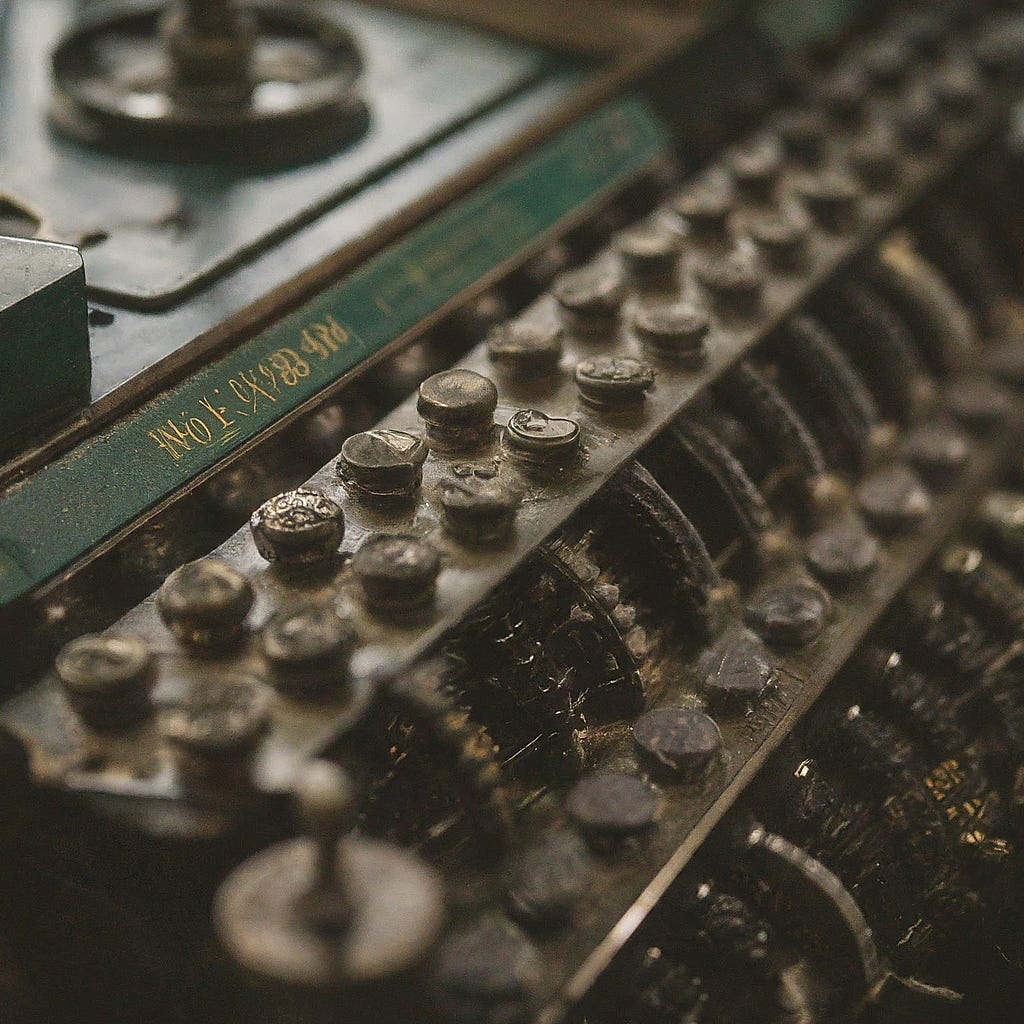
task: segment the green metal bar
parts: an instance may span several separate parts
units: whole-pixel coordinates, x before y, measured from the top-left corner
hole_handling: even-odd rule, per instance
[[[279,322],[12,487],[0,496],[0,606],[6,605],[58,573],[116,532],[333,382],[543,234],[581,204],[629,179],[665,149],[668,135],[643,101],[626,97],[575,124],[550,143],[471,196],[460,201]]]

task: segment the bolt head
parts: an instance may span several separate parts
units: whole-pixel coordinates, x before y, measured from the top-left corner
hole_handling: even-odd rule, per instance
[[[611,329],[614,325],[626,293],[625,285],[621,275],[614,266],[602,264],[592,264],[560,274],[552,286],[552,292],[566,327],[578,333],[599,333]]]
[[[330,605],[308,604],[277,613],[264,627],[262,641],[264,654],[270,664],[275,684],[279,689],[298,694],[329,694],[337,692],[347,677],[347,662],[353,639],[351,627]]]
[[[684,235],[666,223],[655,221],[622,230],[613,237],[612,242],[626,274],[630,279],[643,283],[670,280],[674,278],[679,258],[684,246]]]
[[[342,445],[338,467],[339,476],[360,490],[370,495],[387,496],[410,496],[421,485],[422,471],[429,449],[422,438],[403,431],[388,429],[378,429],[352,435]]]
[[[807,176],[797,185],[798,194],[815,219],[826,229],[839,232],[849,230],[854,224],[862,195],[862,190],[854,178],[841,171],[834,170],[825,173]]]
[[[651,787],[637,777],[617,771],[600,771],[580,779],[571,790],[566,801],[566,810],[575,823],[591,838],[608,838],[623,837],[643,831],[654,824],[659,810],[658,799]]]
[[[520,497],[502,483],[495,474],[489,471],[475,470],[444,481],[440,484],[439,493],[443,524],[446,531],[457,539],[466,543],[487,545],[503,542],[511,531]]]
[[[230,680],[215,682],[194,693],[189,700],[165,713],[160,727],[164,738],[175,751],[190,774],[206,774],[208,769],[224,760],[243,760],[251,754],[269,724],[269,709],[266,701],[255,685],[247,681]]]
[[[674,776],[692,779],[700,778],[720,752],[721,735],[717,725],[712,718],[698,708],[666,707],[652,710],[640,716],[633,725],[634,741],[650,763]]]
[[[316,490],[301,488],[277,495],[266,502],[255,511],[250,520],[250,528],[257,550],[264,559],[288,567],[308,566],[328,561],[335,556],[344,535],[345,524],[342,509],[330,498]]]
[[[752,214],[745,222],[747,232],[759,250],[771,264],[777,267],[790,268],[797,266],[803,257],[811,231],[811,221],[802,207],[796,204],[790,205]]]
[[[144,640],[131,635],[93,634],[76,638],[65,645],[58,654],[55,663],[56,672],[62,683],[69,703],[86,723],[96,729],[117,729],[135,724],[149,713],[149,695],[153,680],[152,657]]]
[[[758,304],[765,282],[764,269],[754,253],[743,250],[735,250],[727,254],[708,254],[695,263],[695,272],[698,282],[711,296],[720,308],[737,312],[751,312]]]
[[[862,511],[878,530],[887,533],[902,533],[911,531],[920,525],[931,511],[931,498],[926,488],[916,473],[905,465],[895,464],[878,469],[862,481],[856,491],[858,503]]]
[[[556,327],[533,324],[521,321],[509,321],[492,328],[487,338],[488,355],[495,364],[506,368],[518,379],[550,376],[557,371],[562,352],[562,330]]]
[[[766,132],[728,150],[724,157],[725,164],[739,188],[762,199],[771,193],[779,177],[784,161],[783,147],[778,135],[772,132]]]
[[[744,707],[778,683],[777,671],[762,642],[752,633],[744,632],[735,636],[725,637],[701,656],[698,664],[704,688],[710,700],[723,707]]]
[[[847,522],[841,522],[824,527],[810,536],[807,542],[806,553],[808,566],[815,576],[830,585],[840,587],[849,585],[865,577],[877,563],[880,549],[878,542],[857,519]]]
[[[216,559],[206,558],[182,566],[167,577],[157,594],[156,605],[162,620],[180,642],[194,648],[211,649],[229,644],[241,638],[245,621],[254,599],[253,589],[246,577],[229,565]]]
[[[493,418],[498,402],[497,388],[489,378],[469,370],[452,369],[431,376],[420,385],[417,408],[426,425],[428,440],[432,446],[444,450],[476,447],[487,442],[493,432]]]
[[[827,623],[832,611],[832,604],[826,592],[812,582],[797,581],[767,588],[747,607],[746,622],[768,642],[779,647],[798,647],[806,645],[819,636]]]
[[[642,402],[646,393],[654,385],[654,372],[648,363],[629,357],[599,357],[580,361],[576,366],[575,379],[581,395],[585,402],[596,407],[611,407],[634,406]]]
[[[684,302],[645,302],[638,306],[633,315],[632,326],[635,333],[640,340],[660,355],[675,358],[689,366],[700,366],[705,358],[704,342],[710,330],[710,322],[706,313],[695,304]]]
[[[729,218],[736,207],[736,198],[731,179],[724,173],[706,175],[691,183],[671,201],[671,207],[696,235],[719,234],[726,230]]]
[[[429,543],[415,536],[378,534],[367,538],[353,556],[351,567],[368,607],[377,613],[396,613],[424,606],[432,602],[441,565],[438,553]]]
[[[579,452],[580,428],[576,421],[568,418],[550,417],[538,410],[529,409],[516,412],[508,421],[506,436],[508,446],[517,454],[533,461],[546,462],[564,462],[573,458]]]

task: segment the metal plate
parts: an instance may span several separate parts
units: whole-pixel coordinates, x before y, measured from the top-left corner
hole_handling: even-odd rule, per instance
[[[270,174],[252,175],[214,167],[150,164],[94,152],[55,136],[41,115],[49,103],[49,51],[74,19],[73,3],[56,4],[10,6],[0,43],[0,89],[6,99],[0,113],[0,191],[31,210],[42,222],[40,236],[85,246],[90,289],[115,303],[148,307],[165,306],[378,178],[388,169],[514,94],[555,65],[545,54],[469,30],[350,3],[320,3],[315,6],[352,30],[366,62],[361,87],[371,106],[371,128],[355,145],[321,162]]]

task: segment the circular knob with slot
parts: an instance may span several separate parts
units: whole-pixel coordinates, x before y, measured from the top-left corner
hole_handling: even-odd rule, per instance
[[[362,63],[355,41],[344,27],[328,14],[299,5],[273,2],[257,6],[240,5],[231,0],[173,0],[166,9],[118,10],[89,17],[59,42],[52,56],[53,93],[50,114],[55,127],[78,141],[137,157],[189,162],[212,162],[260,166],[290,165],[320,158],[360,137],[367,125],[367,109],[357,89]]]

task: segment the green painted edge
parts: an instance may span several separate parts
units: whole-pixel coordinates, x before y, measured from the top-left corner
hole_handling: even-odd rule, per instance
[[[106,539],[403,333],[492,269],[509,260],[585,201],[626,181],[665,149],[668,133],[640,97],[626,97],[579,121],[537,152],[467,198],[452,206],[281,321],[0,494],[0,605],[6,605],[64,569]]]

